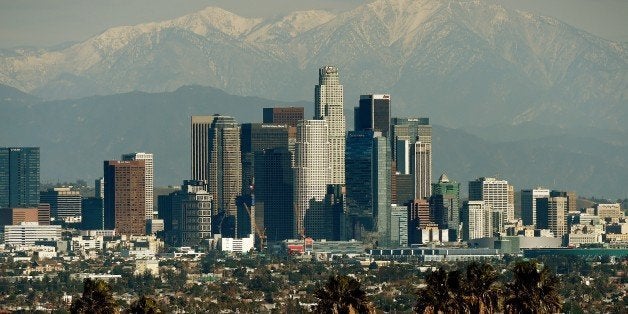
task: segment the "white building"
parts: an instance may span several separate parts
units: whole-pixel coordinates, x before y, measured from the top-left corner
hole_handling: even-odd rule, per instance
[[[483,201],[469,201],[464,203],[462,210],[463,236],[463,239],[468,240],[487,237],[491,237],[493,228],[492,225],[492,211],[490,206]]]
[[[92,250],[98,250],[102,251],[104,248],[104,240],[103,236],[74,236],[71,241],[71,250],[74,251],[84,252]]]
[[[610,204],[597,204],[595,207],[595,214],[602,219],[608,219],[617,221],[624,216],[619,203],[612,203]]]
[[[346,125],[344,113],[343,87],[339,80],[338,68],[334,66],[324,66],[319,69],[319,85],[315,85],[315,110],[314,119],[326,121],[328,125],[329,139],[330,145],[327,163],[330,165],[331,170],[329,184],[345,184],[345,156],[346,134]]]
[[[36,222],[24,222],[19,225],[8,225],[4,226],[4,238],[5,244],[13,246],[26,245],[33,245],[37,241],[58,241],[61,237],[61,231],[62,227],[59,225],[40,225]]]
[[[536,218],[537,214],[536,207],[536,200],[539,198],[549,198],[550,194],[550,190],[545,188],[539,187],[535,189],[521,190],[521,214],[524,225],[532,226],[536,226]]]
[[[326,120],[302,120],[297,123],[297,140],[295,148],[295,169],[294,191],[295,213],[295,235],[311,235],[318,232],[311,230],[317,226],[320,228],[326,226],[328,222],[322,217],[323,213],[321,207],[327,191],[327,185],[330,184],[330,175],[331,167],[329,162],[330,144],[328,137],[328,126]],[[312,201],[319,201],[321,206],[314,205]]]
[[[253,249],[255,241],[254,234],[250,234],[248,238],[221,238],[221,249],[222,251],[238,253],[245,253],[250,251]]]
[[[505,222],[514,220],[514,207],[513,200],[509,197],[511,188],[510,188],[507,180],[499,180],[495,178],[481,177],[474,181],[469,181],[469,201],[484,201],[487,205],[491,207],[492,213],[492,226],[494,231],[499,232],[503,232]]]
[[[121,159],[124,161],[140,160],[144,160],[145,166],[145,219],[149,220],[153,218],[153,206],[154,180],[154,176],[153,153],[135,152],[134,153],[124,154]]]

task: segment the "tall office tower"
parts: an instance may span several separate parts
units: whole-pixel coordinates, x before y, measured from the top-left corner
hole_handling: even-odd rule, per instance
[[[144,160],[125,161],[109,160],[111,161],[104,161],[104,167],[105,195],[104,201],[105,221],[105,229],[115,229],[117,234],[126,235],[142,235],[146,234],[145,211],[145,164]]]
[[[254,153],[265,149],[284,148],[288,150],[290,148],[289,137],[289,127],[286,125],[254,123],[246,123],[241,125],[241,137],[240,135],[241,147],[242,175],[242,195],[250,195],[253,191],[254,183]]]
[[[514,212],[514,205],[509,204],[509,188],[508,181],[504,180],[499,180],[494,178],[482,177],[469,182],[469,201],[478,201],[483,200],[491,208],[493,220],[492,224],[494,232],[504,232],[504,224],[506,221],[508,211],[512,209]]]
[[[354,116],[354,127],[356,131],[365,130],[369,130],[381,132],[383,136],[389,138],[391,111],[391,100],[389,94],[372,94],[368,95],[360,95],[359,106],[355,107]]]
[[[434,222],[430,218],[430,213],[429,202],[425,199],[416,199],[411,202],[407,205],[408,211],[408,230],[409,244],[420,243],[420,230],[418,229],[423,229]]]
[[[329,159],[328,163],[331,170],[329,184],[345,184],[345,158],[346,124],[344,115],[343,90],[343,85],[340,84],[338,70],[335,66],[325,66],[319,69],[319,85],[315,85],[315,110],[314,119],[327,121],[328,127],[328,136],[330,144],[329,153]]]
[[[460,183],[454,181],[450,181],[444,172],[439,179],[438,183],[432,184],[432,195],[430,199],[431,210],[433,219],[438,225],[440,229],[447,229],[454,230],[454,240],[457,236],[455,234],[458,229],[459,223],[459,218],[460,198],[459,194],[460,188]]]
[[[515,203],[515,197],[514,186],[509,184],[508,187],[508,206],[506,214],[506,221],[509,222],[516,222],[515,217],[515,207],[514,209]]]
[[[94,197],[104,199],[104,178],[101,177],[97,179],[95,181]]]
[[[341,240],[348,240],[347,223],[345,218],[346,208],[346,190],[344,185],[327,185],[327,191],[324,202],[324,207],[327,214],[330,218],[331,231],[330,234],[329,239],[334,241]]]
[[[263,123],[272,124],[276,124],[287,125],[292,127],[296,127],[297,122],[304,119],[304,107],[273,107],[271,108],[263,108]]]
[[[410,145],[417,141],[431,144],[432,128],[429,124],[429,118],[402,118],[396,117],[391,119],[391,134],[390,138],[392,151],[393,160],[408,160],[410,159],[409,149]],[[397,140],[408,140],[408,149],[403,152],[397,152]],[[399,164],[397,164],[398,171],[402,172]],[[405,159],[399,154],[406,154]]]
[[[411,166],[414,179],[415,193],[415,198],[429,198],[431,195],[432,167],[432,161],[431,144],[419,141],[418,141],[413,144],[412,149],[413,162]]]
[[[536,224],[537,211],[536,204],[536,200],[540,198],[549,198],[550,194],[550,190],[543,188],[539,187],[534,189],[521,190],[521,211],[522,221],[524,225],[531,226],[535,226]]]
[[[392,204],[391,207],[391,233],[390,231],[391,238],[390,245],[394,247],[396,246],[403,247],[408,247],[408,210],[407,206]]]
[[[82,199],[82,207],[81,211],[82,215],[81,228],[83,230],[100,230],[104,229],[104,202],[102,198],[96,197],[91,197]]]
[[[214,203],[214,214],[225,213],[220,223],[221,229],[213,232],[220,233],[225,237],[236,237],[239,235],[238,228],[238,208],[236,200],[241,193],[242,189],[242,172],[240,136],[240,127],[234,118],[229,116],[213,115],[214,119],[209,130],[209,145],[208,150],[209,154],[208,181],[209,187],[208,192],[212,195]]]
[[[377,241],[381,244],[387,243],[390,237],[389,233],[390,227],[391,181],[390,160],[388,148],[388,140],[381,133],[370,130],[348,132],[346,146],[346,197],[348,217],[350,224],[350,237],[358,240]]]
[[[323,201],[327,191],[327,186],[330,182],[331,166],[329,162],[330,146],[327,121],[323,120],[302,120],[297,125],[297,140],[295,149],[294,190],[295,213],[294,234],[298,236],[302,235],[315,238],[329,238],[329,216],[324,210]]]
[[[51,212],[51,216],[56,220],[61,220],[66,221],[69,219],[81,217],[81,196],[79,191],[74,191],[67,187],[62,187],[58,188],[53,188],[40,193],[40,203],[50,204]]]
[[[274,149],[266,149],[255,152],[254,156],[255,168],[255,204],[256,224],[259,230],[265,230],[268,241],[280,241],[294,238],[294,211],[293,207],[294,191],[294,177],[293,170],[291,166],[291,153],[285,148],[278,148]]]
[[[39,203],[40,163],[40,149],[37,147],[0,147],[0,208],[15,207],[37,207]]]
[[[537,216],[537,229],[548,229],[552,231],[555,237],[559,238],[567,233],[566,224],[567,226],[567,209],[568,199],[565,197],[550,197],[548,198],[539,198],[536,200]]]
[[[209,130],[214,120],[214,116],[191,116],[191,178],[194,180],[208,180],[209,154]]]
[[[578,211],[577,204],[576,205],[577,197],[577,196],[575,192],[571,191],[561,191],[553,190],[551,191],[550,192],[550,197],[566,197],[567,199],[567,206],[566,210],[567,212],[572,211]]]
[[[166,196],[161,196],[158,198],[159,214],[168,213],[167,217],[164,217],[164,229],[167,243],[174,246],[195,246],[201,244],[202,240],[212,238],[212,197],[205,189],[207,185],[205,181],[193,180],[184,180],[180,190],[175,191]]]
[[[124,154],[121,159],[124,161],[140,160],[144,160],[145,164],[145,219],[149,220],[153,219],[154,181],[154,170],[153,153],[135,152],[134,153]]]
[[[463,203],[461,217],[463,228],[463,240],[467,241],[473,239],[487,237],[491,237],[493,233],[492,218],[492,212],[490,206],[483,201],[475,201],[471,200]]]

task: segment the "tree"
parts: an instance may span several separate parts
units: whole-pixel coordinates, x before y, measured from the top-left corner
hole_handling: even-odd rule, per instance
[[[116,313],[118,312],[118,308],[108,284],[101,280],[93,280],[88,278],[82,283],[84,284],[83,293],[81,297],[73,301],[70,309],[71,313],[86,313],[103,314]]]
[[[129,314],[155,314],[162,313],[162,311],[158,305],[157,301],[153,298],[142,295],[138,300],[134,301],[128,311]]]
[[[375,312],[366,295],[366,292],[362,290],[361,285],[357,280],[351,277],[342,275],[330,276],[325,285],[316,290],[315,295],[318,300],[318,302],[314,309],[315,313],[345,314],[346,313],[373,313]]]
[[[499,276],[491,265],[487,264],[479,264],[475,262],[467,266],[464,285],[466,306],[471,313],[492,313],[496,312],[499,306],[500,292],[497,286]]]
[[[419,290],[417,301],[414,308],[416,313],[457,313],[465,311],[465,305],[462,296],[462,288],[461,273],[458,271],[447,272],[441,267],[436,271],[429,273],[426,278],[426,287]]]
[[[562,304],[562,300],[559,293],[560,287],[560,280],[546,268],[539,270],[539,265],[534,261],[525,261],[515,264],[513,271],[513,278],[511,282],[507,284],[507,298],[505,302],[506,313],[555,313],[561,310]]]

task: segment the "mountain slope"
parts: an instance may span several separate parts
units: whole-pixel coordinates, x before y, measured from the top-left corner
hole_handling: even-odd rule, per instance
[[[83,42],[59,50],[19,51],[0,57],[0,82],[50,99],[109,94],[136,90],[152,92],[172,91],[183,85],[196,84],[216,87],[233,94],[259,96],[272,99],[311,99],[317,68],[325,63],[339,65],[346,94],[346,107],[356,102],[359,94],[373,92],[391,92],[399,115],[426,115],[441,124],[455,127],[533,122],[564,127],[595,126],[626,131],[628,115],[628,44],[605,41],[552,18],[506,9],[493,1],[451,0],[378,0],[337,15],[322,11],[304,11],[269,19],[247,18],[216,8],[210,8],[169,21],[114,28]]]

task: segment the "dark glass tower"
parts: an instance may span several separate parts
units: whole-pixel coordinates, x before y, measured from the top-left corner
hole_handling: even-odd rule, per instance
[[[391,108],[390,95],[386,94],[372,94],[368,95],[360,95],[359,106],[355,108],[355,114],[354,118],[355,128],[356,131],[365,130],[371,130],[381,132],[383,136],[388,137],[390,129]]]
[[[456,232],[460,221],[459,217],[460,199],[459,193],[460,189],[460,183],[454,181],[450,181],[444,173],[439,179],[438,183],[432,183],[432,195],[430,199],[431,215],[435,223],[437,223],[440,229],[447,229],[454,230],[452,239],[455,239],[457,236]]]
[[[4,147],[0,149],[0,208],[13,207],[37,207],[39,203],[40,167],[40,149],[37,147]]]

